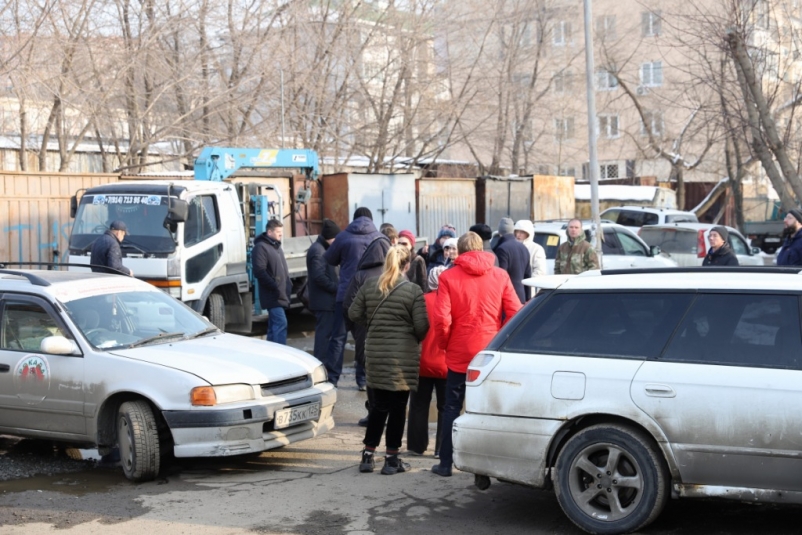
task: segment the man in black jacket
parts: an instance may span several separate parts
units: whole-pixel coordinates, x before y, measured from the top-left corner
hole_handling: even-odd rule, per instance
[[[116,220],[111,222],[109,229],[94,242],[91,253],[90,264],[93,266],[105,266],[112,269],[105,269],[98,267],[91,267],[92,272],[108,273],[133,275],[132,270],[122,265],[122,255],[120,243],[124,238],[127,232],[127,225],[122,221]]]
[[[708,240],[711,246],[703,262],[702,266],[739,266],[739,262],[728,242],[729,240],[728,230],[722,226],[716,226],[711,229],[708,234]]]
[[[513,233],[515,227],[511,218],[501,218],[498,233],[499,239],[493,250],[497,257],[499,267],[507,271],[520,301],[525,304],[530,296],[530,287],[523,285],[523,280],[531,277],[531,264],[528,250],[521,242],[517,241]]]
[[[252,254],[253,272],[258,281],[258,293],[260,308],[268,310],[267,340],[286,345],[287,325],[286,309],[289,308],[292,288],[285,256],[281,247],[281,241],[283,237],[283,224],[275,219],[271,219],[265,232],[255,239]]]
[[[335,322],[335,305],[339,279],[337,268],[327,263],[324,257],[325,252],[334,241],[340,230],[339,226],[332,220],[324,219],[322,230],[316,241],[307,251],[306,262],[308,275],[307,286],[309,303],[307,308],[314,313],[316,319],[315,330],[314,355],[319,360],[324,363],[330,375],[336,367],[336,359],[342,354],[346,336],[346,332],[343,322],[339,317]]]

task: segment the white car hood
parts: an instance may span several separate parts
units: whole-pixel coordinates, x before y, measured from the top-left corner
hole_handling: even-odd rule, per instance
[[[228,334],[206,336],[193,340],[177,341],[147,345],[131,349],[113,350],[114,354],[127,358],[143,361],[176,369],[195,375],[213,385],[218,385],[242,383],[247,384],[263,384],[311,373],[320,363],[317,359],[298,349],[257,339]]]

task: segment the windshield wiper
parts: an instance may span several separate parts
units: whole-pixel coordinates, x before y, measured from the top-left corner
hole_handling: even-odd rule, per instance
[[[217,327],[209,327],[207,328],[202,330],[198,332],[191,335],[187,336],[187,339],[193,339],[206,335],[206,334],[217,333],[220,331]]]
[[[90,250],[99,237],[93,240],[85,246],[79,250],[81,255],[85,253]]]
[[[137,347],[156,341],[158,341],[169,338],[181,337],[183,338],[185,333],[181,332],[173,332],[171,333],[161,333],[157,335],[142,339],[129,345],[128,348],[133,348]]]
[[[139,245],[130,240],[126,239],[125,239],[120,243],[121,247],[129,247],[134,249],[146,255],[151,254]]]

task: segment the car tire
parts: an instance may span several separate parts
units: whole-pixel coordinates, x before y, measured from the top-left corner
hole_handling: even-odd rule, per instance
[[[155,416],[149,403],[143,400],[124,402],[119,409],[117,419],[117,438],[120,455],[120,460],[125,476],[132,481],[148,481],[154,479],[159,473],[161,459],[159,433]]]
[[[649,437],[641,432],[624,426],[609,424],[592,426],[579,432],[568,440],[557,458],[554,484],[556,496],[561,507],[570,520],[582,529],[590,533],[604,535],[627,533],[641,529],[653,521],[663,509],[669,495],[669,479],[666,464]]]
[[[208,317],[209,321],[212,323],[222,331],[224,331],[226,322],[225,315],[225,304],[223,296],[217,293],[213,293],[209,295],[207,303]]]

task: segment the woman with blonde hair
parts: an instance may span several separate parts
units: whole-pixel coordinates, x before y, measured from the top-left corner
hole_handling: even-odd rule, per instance
[[[367,331],[365,348],[367,379],[367,385],[374,391],[374,402],[370,409],[359,472],[372,472],[375,466],[374,455],[386,427],[385,445],[386,455],[382,474],[389,475],[409,470],[409,465],[398,458],[404,432],[407,402],[411,391],[417,389],[420,354],[420,344],[428,331],[429,325],[423,293],[419,286],[408,281],[405,275],[411,264],[411,251],[405,246],[394,246],[389,249],[382,274],[377,278],[370,279],[361,287],[348,311],[349,317],[353,322],[365,324]]]

